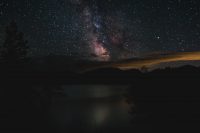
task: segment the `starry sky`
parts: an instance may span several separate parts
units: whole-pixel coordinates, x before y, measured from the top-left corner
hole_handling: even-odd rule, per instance
[[[71,56],[73,58],[81,58],[104,61],[124,59],[136,57],[140,57],[146,54],[153,53],[200,51],[200,0],[116,0],[0,0],[0,44],[3,44],[5,27],[10,21],[15,20],[20,31],[24,32],[26,38],[29,42],[30,50],[32,56],[43,56],[51,54]]]

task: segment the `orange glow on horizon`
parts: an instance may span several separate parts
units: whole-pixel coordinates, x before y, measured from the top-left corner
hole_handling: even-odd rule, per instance
[[[140,60],[123,62],[124,63],[115,63],[110,66],[117,68],[124,70],[133,69],[140,69],[145,66],[145,67],[150,68],[154,66],[158,65],[162,63],[172,62],[183,61],[200,61],[200,52],[184,52],[182,53],[178,53],[164,56],[149,58]]]

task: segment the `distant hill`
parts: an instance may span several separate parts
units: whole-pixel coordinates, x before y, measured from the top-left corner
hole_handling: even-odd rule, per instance
[[[51,83],[74,84],[81,83],[85,84],[94,83],[107,83],[114,84],[126,83],[130,84],[139,80],[160,79],[189,79],[200,78],[200,67],[197,67],[198,65],[193,66],[192,64],[199,61],[194,61],[191,65],[187,65],[176,67],[166,67],[167,64],[160,67],[155,67],[149,71],[150,70],[148,66],[145,66],[145,64],[150,64],[153,62],[157,64],[163,61],[171,61],[175,59],[185,57],[189,58],[197,55],[200,53],[182,53],[177,55],[168,55],[164,57],[157,57],[153,58],[153,57],[145,59],[129,59],[121,61],[115,62],[101,62],[81,60],[74,59],[66,56],[58,55],[50,55],[45,57],[37,58],[32,59],[29,64],[22,65],[16,66],[11,66],[11,67],[0,65],[0,71],[1,73],[0,78],[4,80],[11,80],[14,82],[22,82],[26,81],[27,84],[31,82],[43,83],[53,82]]]

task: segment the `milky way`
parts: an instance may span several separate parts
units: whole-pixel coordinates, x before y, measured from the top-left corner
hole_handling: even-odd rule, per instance
[[[83,7],[81,14],[82,21],[84,26],[84,30],[85,36],[83,36],[83,38],[89,46],[91,54],[96,59],[102,61],[108,61],[112,59],[114,58],[112,57],[119,58],[119,54],[118,52],[118,56],[112,51],[116,52],[119,47],[122,48],[124,36],[123,32],[124,32],[123,26],[119,24],[111,15],[100,12],[100,10],[95,0],[89,1],[91,2],[76,1],[79,6]]]
[[[88,43],[93,55],[97,57],[98,60],[109,60],[110,56],[110,54],[105,46],[105,45],[107,42],[107,37],[104,32],[103,34],[102,28],[103,30],[104,26],[103,28],[103,22],[102,18],[98,13],[98,9],[95,3],[93,3],[93,7],[90,7],[86,6],[83,10],[82,18],[84,23],[85,29],[85,34],[84,38],[85,38],[87,45]]]

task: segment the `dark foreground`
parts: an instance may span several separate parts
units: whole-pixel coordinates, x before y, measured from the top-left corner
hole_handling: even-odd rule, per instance
[[[1,106],[0,115],[0,131],[20,131],[37,132],[42,131],[65,132],[93,132],[97,133],[106,132],[119,132],[123,133],[136,132],[140,133],[149,132],[199,132],[200,118],[200,95],[199,91],[200,75],[200,68],[187,66],[177,69],[156,70],[148,73],[142,73],[136,70],[122,71],[115,69],[103,69],[81,74],[77,74],[70,72],[54,72],[50,73],[46,72],[17,71],[13,70],[5,71],[1,72],[1,88],[0,99]]]

